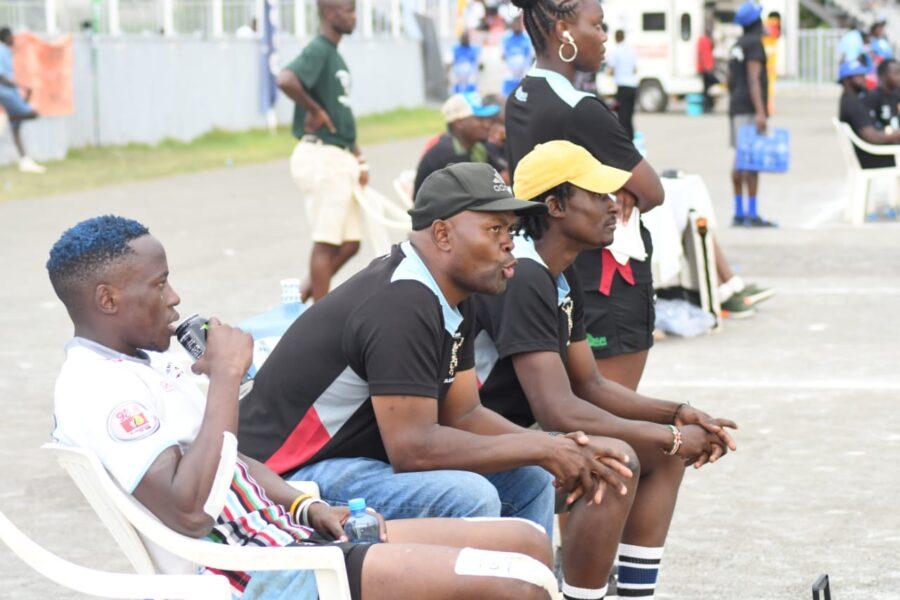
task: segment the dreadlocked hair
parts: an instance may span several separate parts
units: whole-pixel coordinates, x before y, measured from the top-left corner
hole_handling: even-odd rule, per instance
[[[548,227],[548,220],[549,218],[547,214],[542,214],[538,215],[527,215],[522,217],[520,223],[520,230],[527,237],[532,240],[539,240]],[[566,201],[570,196],[572,192],[572,185],[568,182],[564,182],[538,195],[533,201],[543,203],[551,196],[555,197],[559,203],[560,207],[564,207]]]
[[[558,2],[554,0],[512,0],[512,3],[523,11],[523,24],[535,49],[536,53],[543,53],[547,45],[546,40],[555,22],[569,17],[576,12],[580,0],[562,0]]]

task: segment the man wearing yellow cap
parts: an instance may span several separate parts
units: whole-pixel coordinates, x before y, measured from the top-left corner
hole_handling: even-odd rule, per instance
[[[563,591],[567,598],[602,598],[614,557],[619,554],[619,592],[629,596],[652,596],[664,544],[686,463],[698,466],[715,461],[736,445],[723,427],[736,427],[732,421],[713,418],[688,404],[656,400],[641,395],[600,375],[586,338],[583,310],[583,293],[572,265],[581,251],[611,244],[620,209],[611,194],[622,188],[632,174],[601,164],[585,149],[567,141],[557,140],[538,145],[518,163],[514,176],[516,197],[546,204],[548,212],[523,218],[522,231],[515,239],[516,273],[503,293],[496,296],[476,295],[475,365],[483,404],[525,428],[537,423],[546,431],[569,431],[577,427],[591,435],[618,438],[633,447],[641,463],[637,494],[626,520],[621,521],[609,510],[607,545],[593,545],[589,570],[566,570]],[[584,564],[584,526],[578,513],[572,510],[563,531],[563,566]]]

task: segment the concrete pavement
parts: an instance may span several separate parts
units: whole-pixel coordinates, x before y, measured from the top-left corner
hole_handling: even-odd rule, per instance
[[[739,452],[686,477],[663,563],[658,598],[809,598],[809,585],[818,573],[829,572],[837,598],[900,598],[900,520],[895,503],[900,490],[900,380],[897,341],[900,336],[900,223],[872,224],[856,229],[840,224],[838,212],[845,194],[845,170],[830,122],[837,98],[795,95],[780,101],[775,123],[791,127],[794,163],[790,174],[763,176],[760,198],[763,213],[783,225],[774,231],[720,229],[719,236],[727,255],[743,278],[779,290],[751,321],[728,322],[722,333],[692,340],[665,339],[653,349],[641,391],[661,397],[683,399],[739,422]],[[303,275],[308,255],[307,226],[284,159],[274,163],[186,175],[59,196],[0,203],[0,305],[0,340],[0,457],[4,472],[0,509],[43,546],[81,565],[127,571],[127,562],[66,476],[36,448],[48,438],[54,378],[63,358],[62,345],[72,333],[64,310],[51,291],[43,266],[50,246],[63,229],[83,218],[110,212],[141,219],[167,247],[174,285],[182,297],[181,313],[202,312],[234,322],[279,302],[278,279]],[[677,168],[702,175],[710,188],[721,224],[731,219],[726,117],[638,114],[636,127],[645,133],[650,161],[656,169]],[[0,546],[0,598],[78,598],[37,576]],[[367,149],[375,186],[389,193],[392,175],[416,162],[422,139]],[[343,276],[365,264],[372,256],[365,248]]]

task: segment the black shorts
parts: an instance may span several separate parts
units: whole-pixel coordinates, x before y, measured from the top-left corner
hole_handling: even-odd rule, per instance
[[[629,285],[618,274],[614,276],[610,295],[606,296],[597,291],[586,291],[584,295],[584,316],[588,343],[596,359],[606,358],[648,350],[653,344],[653,333],[655,321],[654,289],[652,283]]]
[[[327,539],[317,532],[315,532],[303,543],[327,546],[335,546],[341,549],[343,553],[347,572],[350,591],[352,600],[361,600],[361,575],[363,563],[365,556],[373,544],[370,543],[337,542]]]

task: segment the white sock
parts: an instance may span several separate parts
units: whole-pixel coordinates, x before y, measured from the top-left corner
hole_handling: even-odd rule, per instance
[[[597,589],[574,587],[563,581],[562,588],[563,597],[567,600],[601,600],[605,597],[607,590],[607,585],[605,585],[601,588]]]
[[[736,293],[742,292],[745,288],[745,284],[739,276],[733,276],[731,279],[724,283],[720,284],[718,290],[720,302],[724,303]]]

